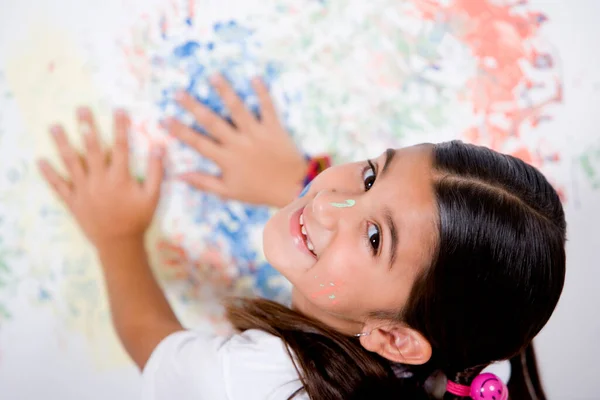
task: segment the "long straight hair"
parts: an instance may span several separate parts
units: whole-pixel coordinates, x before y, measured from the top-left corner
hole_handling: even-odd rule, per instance
[[[420,366],[394,364],[375,353],[365,350],[356,338],[348,337],[298,312],[267,300],[238,299],[227,304],[227,315],[237,330],[260,329],[278,337],[285,343],[298,371],[303,389],[311,399],[426,399],[435,395],[428,384],[436,374],[458,383],[468,385],[484,367],[495,361],[510,359],[513,369],[510,385],[511,399],[544,400],[531,341],[546,323],[555,308],[563,288],[565,275],[565,222],[563,209],[557,193],[538,170],[518,159],[481,147],[454,141],[434,145],[432,166],[436,174],[433,183],[438,209],[438,239],[429,267],[416,279],[407,302],[401,310],[380,310],[377,315],[387,319],[400,322],[420,332],[430,343],[433,351],[430,361]],[[459,399],[454,395],[445,393],[443,400]]]

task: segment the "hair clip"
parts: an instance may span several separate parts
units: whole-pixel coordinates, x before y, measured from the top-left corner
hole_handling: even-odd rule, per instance
[[[477,376],[469,386],[458,384],[448,380],[446,388],[446,391],[452,394],[463,397],[471,397],[472,399],[483,400],[508,400],[508,389],[504,382],[494,374],[490,373],[484,373]]]

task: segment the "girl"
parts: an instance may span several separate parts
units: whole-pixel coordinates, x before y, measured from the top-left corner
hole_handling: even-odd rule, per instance
[[[141,185],[128,171],[127,117],[122,111],[115,114],[115,143],[108,161],[100,147],[91,114],[83,108],[78,118],[85,127],[85,155],[75,153],[60,126],[51,129],[70,177],[63,179],[44,161],[39,164],[44,177],[63,200],[97,250],[104,271],[115,327],[128,353],[142,370],[144,399],[418,399],[433,396],[429,383],[442,372],[447,378],[445,399],[473,396],[483,399],[506,399],[506,390],[495,378],[480,373],[488,364],[520,354],[547,322],[560,298],[565,276],[565,219],[558,195],[539,171],[519,160],[484,148],[458,142],[426,144],[396,150],[388,149],[375,159],[332,167],[318,175],[300,198],[295,198],[270,219],[264,230],[264,251],[268,261],[293,284],[291,309],[266,300],[238,299],[227,304],[227,316],[239,333],[226,338],[183,329],[151,274],[142,240],[158,202],[162,172],[162,149],[153,149],[146,180]],[[280,203],[299,191],[304,162],[277,122],[275,110],[263,84],[253,82],[261,103],[261,121],[255,119],[221,78],[214,82],[232,116],[231,126],[185,94],[179,96],[181,104],[191,112],[213,137],[201,136],[174,120],[166,123],[170,132],[219,164],[224,172],[219,178],[193,173],[180,178],[221,195],[249,201]],[[275,169],[263,155],[271,152],[281,165]],[[239,163],[258,165],[257,169],[241,168]],[[533,398],[534,394],[511,394],[519,398]]]

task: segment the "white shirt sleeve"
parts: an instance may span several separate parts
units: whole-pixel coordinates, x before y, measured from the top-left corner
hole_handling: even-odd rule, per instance
[[[302,386],[296,370],[283,342],[279,338],[259,330],[249,330],[239,334],[227,337],[192,331],[183,331],[174,333],[165,338],[153,352],[144,369],[142,379],[142,399],[147,400],[161,400],[165,399],[188,400],[273,400],[286,399]],[[307,400],[307,395],[303,394],[295,398],[299,400]]]

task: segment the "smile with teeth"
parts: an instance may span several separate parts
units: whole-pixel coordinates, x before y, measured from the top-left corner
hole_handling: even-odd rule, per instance
[[[301,228],[301,232],[306,245],[306,246],[312,254],[316,256],[315,252],[314,251],[314,246],[310,240],[310,239],[307,234],[307,231],[304,225],[303,217],[302,213],[299,218],[299,223]]]

